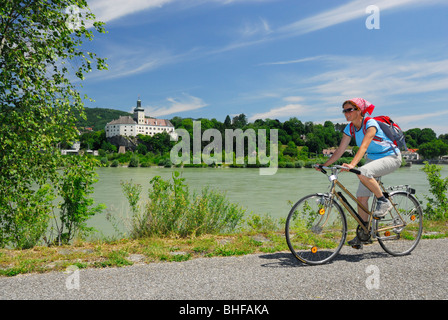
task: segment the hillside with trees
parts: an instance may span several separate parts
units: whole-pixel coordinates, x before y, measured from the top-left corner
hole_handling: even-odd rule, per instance
[[[186,129],[190,135],[190,141],[193,141],[193,121],[201,121],[201,134],[208,129],[217,129],[223,136],[223,150],[225,143],[225,129],[240,129],[244,131],[252,128],[257,135],[259,129],[266,129],[268,141],[270,129],[276,129],[278,133],[279,151],[279,167],[297,167],[308,166],[314,162],[323,160],[322,150],[337,147],[342,137],[346,124],[334,123],[327,121],[322,124],[316,124],[310,121],[304,122],[295,117],[283,122],[276,119],[258,119],[253,122],[249,122],[243,113],[232,118],[228,115],[223,122],[216,119],[201,118],[197,119],[174,117],[170,120],[176,129]],[[160,133],[153,136],[139,136],[132,140],[137,147],[126,154],[117,154],[118,146],[115,141],[106,138],[104,128],[105,124],[123,115],[131,115],[125,112],[111,109],[93,108],[86,108],[87,120],[79,120],[79,124],[94,129],[90,131],[84,131],[80,138],[81,148],[98,150],[104,164],[129,164],[133,157],[133,164],[145,166],[154,165],[171,165],[170,158],[170,151],[177,142],[171,141],[168,134]],[[428,128],[421,129],[416,128],[405,131],[408,148],[417,149],[421,156],[426,159],[433,159],[448,153],[448,134],[443,134],[438,137],[432,129]],[[208,145],[210,141],[201,141],[201,150]],[[353,140],[350,145],[354,152],[357,148]],[[352,156],[348,151],[340,161]],[[248,145],[246,139],[244,154],[248,154]],[[269,148],[269,140],[267,144]]]
[[[127,116],[131,115],[130,113],[123,111],[105,108],[88,108],[86,107],[84,112],[86,116],[86,119],[84,119],[77,114],[76,115],[77,121],[76,125],[81,131],[85,131],[87,127],[90,128],[94,131],[98,131],[104,129],[107,123],[113,120],[117,119],[121,116]]]

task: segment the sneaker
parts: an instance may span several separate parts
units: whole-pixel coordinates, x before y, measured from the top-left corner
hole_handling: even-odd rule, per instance
[[[348,242],[348,243],[352,248],[357,249],[362,249],[363,247],[363,245],[361,241],[358,237],[355,237],[355,238],[349,241]]]
[[[373,214],[373,217],[376,219],[380,219],[384,217],[392,208],[393,207],[390,201],[389,200],[383,201],[378,200],[377,203],[376,208]]]

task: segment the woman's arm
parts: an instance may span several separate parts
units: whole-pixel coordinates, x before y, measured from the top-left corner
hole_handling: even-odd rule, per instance
[[[369,127],[367,130],[360,147],[350,164],[342,164],[352,169],[356,166],[363,157],[365,154],[376,133],[377,129],[374,127]]]
[[[340,158],[346,150],[350,142],[351,138],[351,137],[345,134],[343,134],[343,136],[339,146],[330,158],[325,162],[323,166],[329,166]]]

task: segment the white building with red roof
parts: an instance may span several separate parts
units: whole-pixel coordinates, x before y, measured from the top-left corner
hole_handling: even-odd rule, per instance
[[[156,134],[165,132],[169,134],[174,138],[177,137],[174,127],[170,121],[165,119],[159,119],[145,116],[145,112],[141,105],[141,101],[140,98],[137,102],[137,106],[134,110],[133,116],[120,116],[119,119],[114,120],[106,124],[105,128],[106,138],[120,135],[123,136],[136,136],[140,134],[152,136]]]

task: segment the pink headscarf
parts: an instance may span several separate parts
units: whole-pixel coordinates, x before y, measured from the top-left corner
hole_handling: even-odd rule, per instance
[[[356,105],[361,111],[362,114],[369,113],[367,114],[371,115],[375,107],[374,105],[362,98],[352,98],[354,99],[350,99],[344,102],[343,105],[348,102],[349,102]]]

